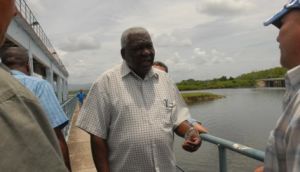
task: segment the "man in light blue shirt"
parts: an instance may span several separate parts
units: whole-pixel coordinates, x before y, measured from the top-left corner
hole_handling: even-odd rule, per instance
[[[65,114],[55,94],[52,86],[45,80],[36,77],[30,76],[27,51],[25,49],[18,47],[9,47],[4,50],[1,54],[1,59],[3,64],[10,68],[12,75],[22,83],[26,87],[33,92],[35,96],[39,99],[41,105],[46,114],[49,121],[56,134],[60,144],[66,166],[71,170],[70,165],[68,148],[62,132],[62,129],[68,124],[68,119]]]
[[[81,107],[86,96],[86,95],[81,88],[79,92],[76,96],[78,99],[80,103],[80,107]]]

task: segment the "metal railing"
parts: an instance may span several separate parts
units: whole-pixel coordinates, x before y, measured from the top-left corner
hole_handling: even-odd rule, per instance
[[[75,96],[71,98],[61,105],[67,117],[68,117],[69,121],[68,125],[64,127],[63,132],[66,139],[67,141],[68,139],[69,134],[71,123],[72,125],[72,119],[78,100],[77,102],[77,97]]]
[[[221,138],[205,133],[203,133],[199,135],[202,139],[202,140],[216,145],[218,149],[219,157],[219,171],[222,172],[227,172],[227,157],[226,150],[228,149],[234,152],[238,153],[242,155],[262,162],[264,161],[265,153],[262,151],[237,143]],[[64,132],[66,139],[67,139],[72,121],[72,117],[73,115],[78,101],[76,96],[74,96],[61,105],[63,109],[67,116],[70,120],[69,124],[64,128]],[[176,165],[177,169],[175,169],[179,172],[184,172],[184,171],[181,167],[177,166]]]
[[[21,15],[25,20],[28,24],[33,30],[37,36],[44,45],[46,48],[56,61],[60,67],[61,67],[65,70],[66,70],[60,58],[59,58],[57,53],[46,34],[31,10],[27,4],[25,0],[16,0],[16,6],[18,10]]]
[[[51,53],[55,52],[55,50],[53,46],[46,35],[44,31],[35,17],[33,13],[25,1],[26,0],[16,0],[16,6],[19,11],[23,17],[28,23],[32,28],[40,39]]]
[[[203,140],[213,144],[217,145],[219,154],[219,171],[222,172],[227,172],[227,162],[226,149],[228,149],[235,152],[250,158],[263,162],[264,160],[265,154],[263,151],[259,150],[243,145],[224,139],[208,134],[203,134],[205,133],[201,134],[200,135],[202,139]]]

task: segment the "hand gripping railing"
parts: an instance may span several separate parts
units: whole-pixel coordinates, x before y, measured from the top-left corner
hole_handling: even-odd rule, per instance
[[[69,120],[68,126],[64,127],[63,132],[66,139],[67,141],[69,134],[69,132],[72,121],[72,116],[73,116],[78,100],[77,102],[77,97],[75,96],[69,99],[64,103],[61,105],[65,113]]]
[[[262,151],[237,143],[221,138],[208,134],[201,133],[200,135],[203,141],[205,141],[214,144],[218,147],[219,153],[219,166],[220,172],[227,172],[227,162],[226,149],[233,151],[250,158],[263,162],[264,160],[265,153]],[[71,124],[72,116],[75,110],[78,101],[76,96],[74,96],[61,105],[70,121],[68,125],[64,128],[64,133],[66,138],[68,137],[69,129]],[[184,170],[178,166],[177,167],[176,171],[180,172],[183,172]]]
[[[202,139],[203,140],[211,143],[217,145],[219,152],[219,171],[222,172],[227,172],[227,163],[226,159],[227,159],[226,153],[226,149],[233,151],[253,159],[264,162],[264,159],[265,153],[262,151],[236,143],[235,143],[231,141],[220,138],[209,134],[203,134],[205,133],[201,134],[200,135]]]

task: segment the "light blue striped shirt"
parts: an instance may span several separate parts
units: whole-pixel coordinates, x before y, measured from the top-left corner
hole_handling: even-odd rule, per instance
[[[68,119],[60,105],[60,104],[55,94],[53,87],[45,80],[35,77],[26,75],[23,73],[19,71],[15,70],[11,70],[12,75],[17,79],[27,88],[34,93],[35,96],[37,96],[43,109],[46,113],[49,121],[53,129],[59,126],[63,126],[67,124],[68,123]]]
[[[286,92],[283,98],[283,112],[281,116],[278,120],[275,129],[271,131],[266,149],[265,157],[264,162],[264,172],[299,172],[300,170],[300,107],[300,64],[292,69],[289,70],[285,76]]]

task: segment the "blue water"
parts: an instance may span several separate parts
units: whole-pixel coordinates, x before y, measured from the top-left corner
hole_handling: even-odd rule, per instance
[[[281,107],[282,97],[284,93],[284,89],[219,89],[215,90],[205,90],[205,92],[210,92],[226,96],[225,98],[189,106],[192,116],[202,122],[209,130],[210,134],[249,146],[257,149],[264,150],[268,137],[269,133],[274,126],[281,113]],[[177,164],[188,172],[219,172],[218,161],[218,155],[217,146],[204,142],[199,150],[194,153],[185,152],[181,147],[183,140],[177,137],[175,140],[175,149],[177,161]],[[256,166],[260,165],[261,163],[255,160],[250,159],[227,150],[228,160],[227,158],[228,172],[253,172]]]

